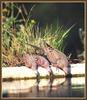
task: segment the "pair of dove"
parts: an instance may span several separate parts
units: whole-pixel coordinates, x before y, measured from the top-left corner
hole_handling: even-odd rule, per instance
[[[43,50],[44,54],[46,57],[40,55],[36,55],[32,54],[34,55],[24,54],[23,57],[23,61],[25,65],[26,66],[30,68],[35,69],[37,72],[37,77],[39,73],[38,70],[38,68],[39,66],[44,68],[48,70],[47,71],[51,74],[49,75],[53,75],[53,73],[51,67],[51,66],[61,69],[63,72],[64,70],[65,75],[68,75],[69,73],[69,63],[67,58],[65,54],[60,51],[53,48],[47,43],[45,42],[44,41],[41,49]],[[31,46],[33,46],[32,44]]]

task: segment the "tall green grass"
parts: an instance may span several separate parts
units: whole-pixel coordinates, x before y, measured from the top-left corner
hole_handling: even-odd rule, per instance
[[[29,14],[28,13],[26,9],[25,9],[27,13],[28,18],[25,18],[23,14],[22,9],[17,6],[16,4],[12,3],[13,4],[6,3],[8,4],[4,4],[7,5],[6,8],[4,8],[2,10],[2,14],[4,18],[4,21],[2,18],[2,60],[3,58],[2,62],[2,66],[14,66],[21,65],[21,58],[24,53],[31,53],[29,54],[35,53],[35,48],[32,47],[28,44],[32,44],[37,46],[40,47],[40,44],[42,40],[44,40],[52,46],[57,49],[63,52],[65,47],[65,45],[67,42],[65,41],[70,34],[70,30],[75,26],[73,25],[68,28],[64,27],[65,26],[55,25],[56,28],[54,30],[54,25],[49,25],[51,26],[46,25],[46,27],[42,30],[44,31],[39,31],[39,28],[37,24],[40,22],[38,22],[30,17],[31,15],[32,10],[34,10],[34,7],[32,7]],[[18,10],[18,11],[16,16],[15,17],[13,13],[15,8],[16,9]],[[20,13],[22,17],[23,18],[19,20],[17,19],[19,15]],[[34,32],[34,26],[36,26],[36,30]],[[4,12],[5,9],[8,11],[6,12]],[[22,20],[23,22],[25,24],[22,24]],[[9,12],[11,12],[8,14],[6,13]]]

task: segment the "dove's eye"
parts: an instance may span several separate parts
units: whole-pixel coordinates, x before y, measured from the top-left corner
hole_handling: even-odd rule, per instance
[[[35,58],[35,62],[36,61],[39,59]]]

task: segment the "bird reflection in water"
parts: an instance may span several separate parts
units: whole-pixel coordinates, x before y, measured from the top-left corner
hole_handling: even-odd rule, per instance
[[[36,85],[32,88],[34,88],[34,92],[33,90],[35,96],[38,97],[45,97],[43,96],[48,97],[53,94],[50,94],[54,91],[57,91],[59,87],[63,85],[66,80],[65,78],[54,78],[56,79],[53,78],[51,79],[41,79],[40,81],[36,81]],[[35,94],[36,92],[36,96]]]
[[[22,80],[10,82],[2,82],[2,93],[6,95],[3,95],[3,97],[28,97],[34,98],[39,97],[48,97],[46,98],[51,97],[83,97],[84,95],[84,91],[85,79],[83,76],[82,78],[80,77],[78,78],[56,78],[52,79],[54,78],[50,79],[40,79],[38,82],[36,79]],[[80,84],[79,81],[79,80],[81,80]]]

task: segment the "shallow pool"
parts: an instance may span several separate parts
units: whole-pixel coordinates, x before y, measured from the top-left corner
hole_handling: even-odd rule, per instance
[[[41,98],[39,97],[44,98],[56,98],[60,97],[58,98],[62,97],[61,98],[65,97],[63,98],[68,97],[84,97],[85,95],[85,78],[83,77],[74,77],[72,78],[60,78],[50,79],[52,80],[48,79],[41,79],[38,81],[35,79],[24,80],[20,80],[8,82],[6,81],[7,82],[2,82],[2,97],[5,98],[13,97],[16,98],[37,98],[35,97]]]

